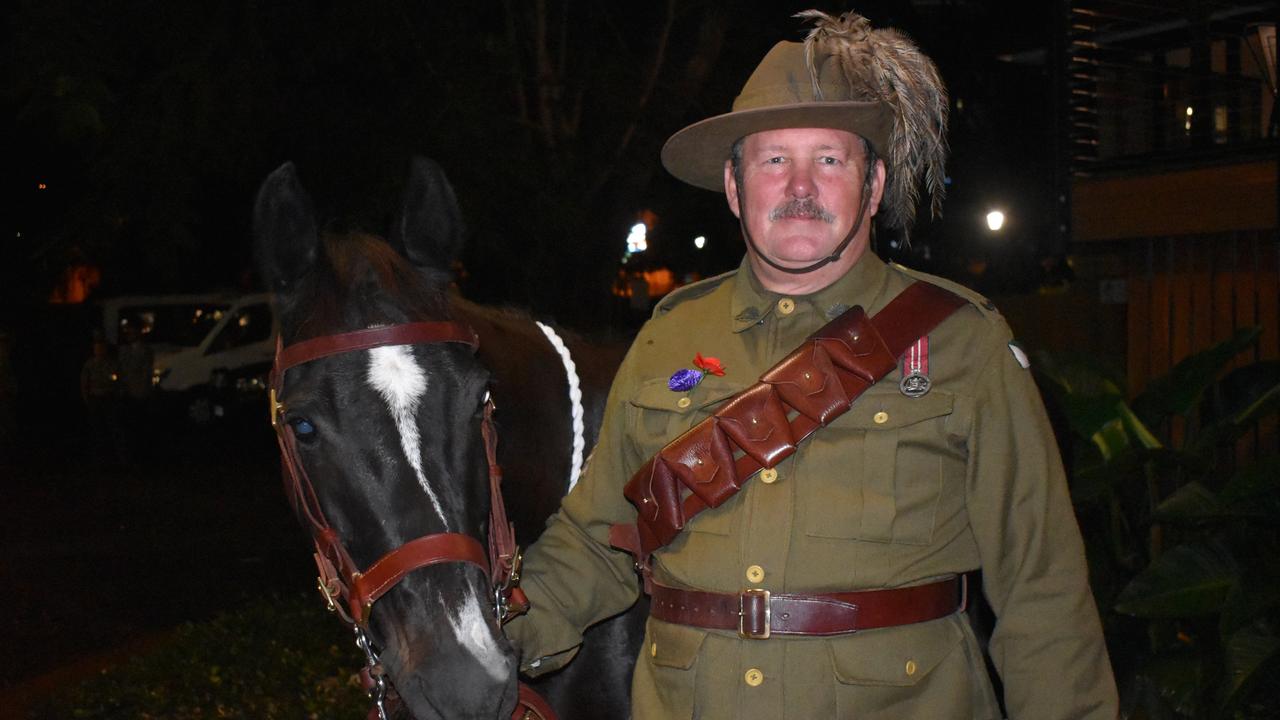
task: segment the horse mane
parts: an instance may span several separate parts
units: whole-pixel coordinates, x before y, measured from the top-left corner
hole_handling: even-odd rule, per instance
[[[440,270],[415,266],[380,237],[360,231],[336,232],[326,230],[321,236],[320,253],[313,271],[301,281],[295,329],[289,343],[327,334],[361,329],[372,326],[448,318],[448,276]]]

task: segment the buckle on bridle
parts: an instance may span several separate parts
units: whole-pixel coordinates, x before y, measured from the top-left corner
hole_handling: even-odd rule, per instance
[[[738,623],[738,634],[741,639],[766,639],[770,637],[771,613],[771,596],[770,591],[765,589],[752,588],[744,590],[739,594]]]
[[[271,425],[273,429],[279,429],[280,419],[284,411],[284,405],[278,401],[276,389],[273,386],[269,391],[269,413]]]
[[[513,595],[519,586],[521,577],[523,554],[517,545],[511,557],[511,565],[502,582],[494,586],[493,591],[497,618],[500,624],[504,624],[510,619],[528,610],[527,603],[522,600],[513,603]]]
[[[338,609],[337,599],[340,591],[336,586],[336,578],[331,579],[328,583],[323,577],[317,577],[317,586],[326,603],[327,610],[335,613]]]

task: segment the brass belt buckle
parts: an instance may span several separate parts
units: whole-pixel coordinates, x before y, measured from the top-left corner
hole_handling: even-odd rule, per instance
[[[752,588],[743,590],[739,595],[738,622],[738,634],[741,639],[766,639],[770,637],[771,627],[771,592],[765,589]],[[762,608],[762,622],[759,626],[754,621],[749,628],[746,622],[749,613],[753,619],[761,616],[757,613]]]

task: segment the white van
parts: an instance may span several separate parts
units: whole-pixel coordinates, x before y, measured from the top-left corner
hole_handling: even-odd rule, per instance
[[[203,421],[222,414],[219,403],[229,399],[225,396],[238,390],[262,390],[273,359],[278,326],[267,294],[210,293],[206,294],[121,297],[102,302],[104,331],[109,342],[116,344],[122,341],[127,330],[137,330],[155,354],[153,386],[166,396],[182,395],[192,419]]]

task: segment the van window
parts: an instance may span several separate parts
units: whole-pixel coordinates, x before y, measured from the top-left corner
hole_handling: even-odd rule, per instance
[[[127,335],[123,331],[130,329],[136,330],[148,343],[184,347],[197,347],[222,318],[229,306],[225,304],[202,303],[198,304],[158,304],[121,307],[118,314],[121,339]]]
[[[271,339],[272,329],[272,314],[268,304],[255,304],[237,310],[235,315],[222,329],[207,349],[207,354],[221,352]]]

